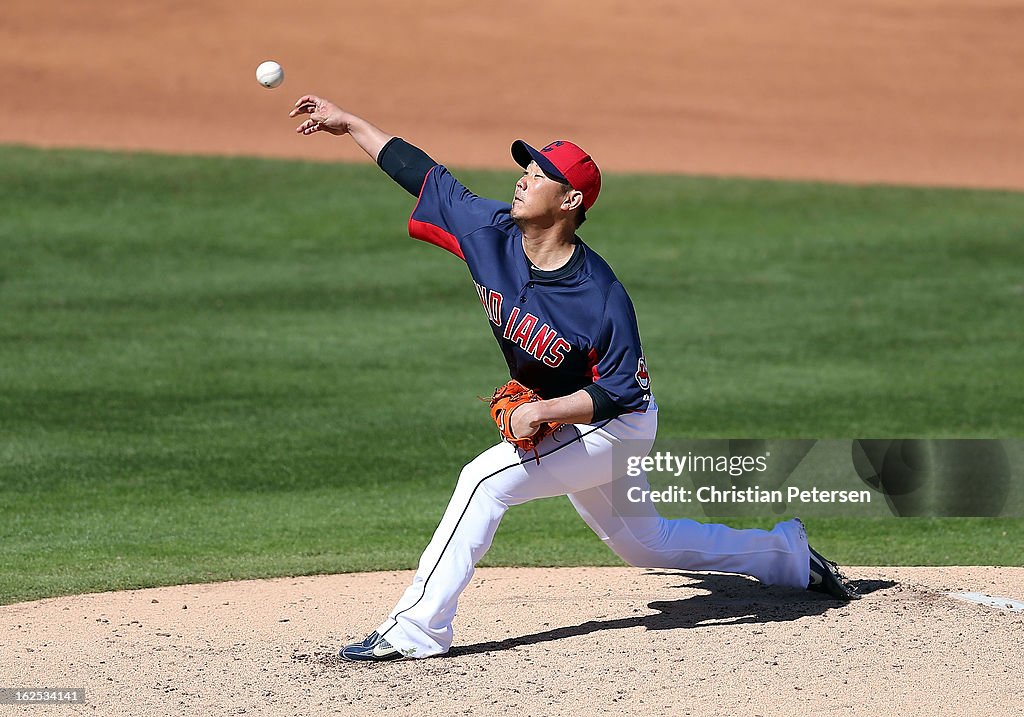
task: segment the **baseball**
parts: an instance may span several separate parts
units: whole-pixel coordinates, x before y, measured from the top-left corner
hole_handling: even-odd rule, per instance
[[[272,60],[268,60],[261,63],[256,70],[256,78],[265,88],[275,88],[282,84],[284,77],[284,71],[280,64]]]

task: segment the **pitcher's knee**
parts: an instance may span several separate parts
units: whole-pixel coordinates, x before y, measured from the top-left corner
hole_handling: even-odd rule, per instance
[[[458,482],[459,488],[474,488],[482,481],[494,473],[493,463],[483,459],[483,456],[479,456],[463,466],[460,472]]]
[[[623,530],[607,540],[609,546],[619,557],[632,566],[647,568],[669,567],[663,550],[664,540],[662,531],[664,519],[659,519],[650,522],[638,523],[630,526],[632,530]]]
[[[511,505],[521,501],[512,500],[506,492],[506,486],[500,474],[496,473],[492,465],[482,461],[475,460],[464,466],[460,474],[455,492],[468,502],[472,501],[475,505],[490,506],[485,510],[503,512]]]
[[[667,565],[661,553],[647,550],[630,550],[632,551],[615,552],[632,567],[645,568],[661,568],[672,567]]]
[[[474,468],[473,462],[467,463],[469,464],[464,465],[460,472],[458,479],[458,484],[474,483],[478,482],[481,476],[478,473]]]
[[[609,546],[620,558],[633,567],[650,568],[667,567],[664,562],[662,553],[636,541],[616,542],[609,541]]]

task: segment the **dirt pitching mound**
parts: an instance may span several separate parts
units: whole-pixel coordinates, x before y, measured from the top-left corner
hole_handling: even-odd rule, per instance
[[[1024,594],[1024,568],[853,568],[846,572],[868,595],[846,606],[813,593],[767,588],[749,579],[730,575],[616,568],[480,570],[461,600],[455,646],[446,657],[370,665],[343,663],[334,656],[339,646],[372,630],[411,579],[411,572],[390,572],[182,586],[50,599],[0,608],[4,682],[10,686],[85,687],[88,701],[69,713],[114,715],[349,714],[559,714],[583,707],[591,714],[678,715],[975,715],[987,717],[1019,714],[1012,696],[1024,693],[1019,657],[1024,631],[1024,615],[947,598],[947,592],[979,592],[1020,599]]]

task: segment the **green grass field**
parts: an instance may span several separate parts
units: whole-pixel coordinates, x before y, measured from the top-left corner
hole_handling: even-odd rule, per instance
[[[406,237],[405,221],[414,201],[374,167],[6,148],[0,158],[0,603],[58,594],[194,581],[413,567],[439,518],[461,465],[494,441],[495,432],[477,396],[488,394],[507,375],[464,265],[449,254]],[[1024,437],[1021,318],[1024,313],[1024,194],[1015,193],[612,175],[580,236],[609,260],[634,299],[659,405],[662,437]],[[810,522],[812,541],[833,558],[859,564],[1023,564],[1024,521],[1017,519],[830,519]],[[510,510],[485,565],[619,564],[561,498]],[[508,198],[518,172],[459,172],[478,193]]]

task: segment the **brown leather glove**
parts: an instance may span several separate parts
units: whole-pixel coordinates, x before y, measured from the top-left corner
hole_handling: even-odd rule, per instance
[[[528,452],[532,451],[539,462],[538,445],[545,437],[557,429],[562,424],[554,422],[543,423],[534,434],[526,437],[518,438],[514,436],[511,427],[512,414],[516,409],[524,404],[542,400],[536,392],[527,388],[515,380],[511,380],[495,390],[489,402],[491,415],[494,420],[503,439],[523,451]]]

